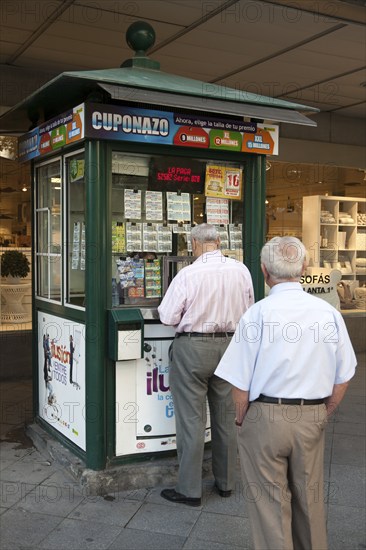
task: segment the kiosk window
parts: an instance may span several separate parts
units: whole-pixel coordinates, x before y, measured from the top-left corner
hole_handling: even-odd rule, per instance
[[[61,191],[62,183],[60,158],[49,163],[36,167],[36,179],[37,183],[36,202],[37,233],[36,238],[36,261],[37,275],[36,292],[39,297],[61,302],[61,273],[62,267],[61,244],[62,240],[61,223]]]
[[[67,196],[66,200],[67,206],[67,222],[66,253],[67,263],[66,270],[67,274],[66,283],[66,302],[71,305],[85,307],[85,228],[85,169],[84,152],[65,157],[65,171],[67,186]]]
[[[220,235],[222,252],[242,262],[242,238],[243,188],[244,165],[230,161],[167,155],[143,155],[112,151],[111,244],[112,248],[111,283],[111,306],[115,307],[136,305],[153,308],[159,304],[170,280],[182,266],[182,260],[192,262],[190,233],[193,224],[207,222],[217,226]]]

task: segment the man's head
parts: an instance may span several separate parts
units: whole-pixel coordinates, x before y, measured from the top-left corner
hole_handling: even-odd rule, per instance
[[[215,226],[209,224],[203,223],[192,228],[191,233],[192,251],[195,257],[199,256],[205,252],[210,252],[216,250],[220,248],[220,239],[217,231]]]
[[[275,237],[266,243],[262,249],[261,254],[261,265],[267,284],[271,286],[278,283],[287,281],[298,282],[306,267],[306,249],[300,240],[295,237],[286,236],[284,237]]]

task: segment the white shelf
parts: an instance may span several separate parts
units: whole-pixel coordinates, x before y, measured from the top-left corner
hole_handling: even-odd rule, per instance
[[[365,248],[359,248],[359,240],[364,238],[366,225],[357,223],[357,213],[366,214],[366,199],[360,198],[315,195],[303,197],[303,217],[302,238],[310,257],[310,266],[319,267],[325,267],[342,268],[343,278],[347,280],[356,280],[361,279],[361,284],[364,283],[365,274],[357,271],[356,259],[360,257],[366,257]],[[328,243],[327,247],[322,246],[322,242],[325,238]],[[344,223],[344,218],[349,218],[352,223]],[[328,222],[323,219],[327,217],[332,219]],[[347,268],[344,267],[347,262]]]

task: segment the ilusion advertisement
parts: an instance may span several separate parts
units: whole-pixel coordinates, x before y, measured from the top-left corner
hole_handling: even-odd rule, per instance
[[[145,339],[146,345],[144,358],[136,362],[136,376],[135,380],[136,386],[136,439],[134,452],[160,451],[176,449],[176,431],[174,406],[169,384],[169,349],[172,339]],[[211,435],[209,410],[207,406],[207,417],[205,435],[205,442],[210,441]]]
[[[278,126],[271,124],[262,124],[231,119],[201,116],[197,113],[183,114],[172,112],[143,109],[126,106],[108,105],[85,103],[47,122],[21,137],[19,141],[19,160],[25,161],[56,150],[65,145],[86,138],[162,144],[183,147],[255,153],[269,155],[278,155]]]
[[[85,451],[85,325],[66,320],[43,312],[38,312],[38,319],[39,333],[38,351],[39,405],[39,416],[66,437]]]

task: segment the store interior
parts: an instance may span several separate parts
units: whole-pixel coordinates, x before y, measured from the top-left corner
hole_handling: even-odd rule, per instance
[[[267,161],[266,226],[266,237],[270,238],[276,235],[283,235],[290,234],[302,238],[302,197],[311,195],[340,196],[360,198],[366,198],[366,170],[348,167],[341,167],[334,164],[303,164],[274,161],[270,157]],[[0,246],[31,247],[31,186],[30,163],[22,164],[8,158],[0,157]],[[205,195],[197,195],[194,211],[195,215],[194,223],[204,222],[205,212]]]
[[[266,165],[267,190],[266,197],[266,239],[279,235],[293,235],[302,238],[303,216],[303,196],[319,195],[333,197],[353,197],[357,199],[365,199],[366,181],[366,170],[333,165],[303,164],[281,162],[268,158]],[[14,160],[0,157],[0,252],[9,247],[29,249],[31,245],[31,186],[30,163],[21,164]],[[195,195],[193,212],[195,224],[205,221],[205,194]]]

